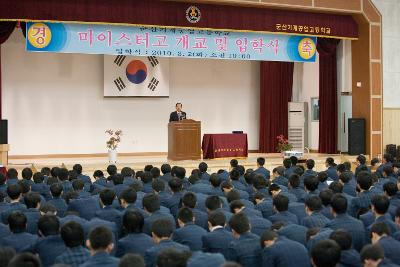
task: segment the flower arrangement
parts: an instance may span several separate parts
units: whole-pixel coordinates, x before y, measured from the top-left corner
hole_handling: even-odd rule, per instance
[[[111,150],[115,150],[118,146],[119,142],[120,144],[122,134],[122,130],[117,130],[114,132],[113,130],[109,129],[110,130],[106,130],[105,133],[109,134],[110,138],[109,139],[106,143],[107,148]]]
[[[291,151],[293,147],[293,145],[289,143],[288,139],[283,135],[280,135],[276,137],[276,138],[278,142],[277,148],[277,152]]]

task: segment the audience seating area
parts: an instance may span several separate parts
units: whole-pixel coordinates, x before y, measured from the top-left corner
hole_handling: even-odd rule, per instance
[[[364,155],[357,156],[357,168],[352,173],[351,162],[336,163],[332,157],[325,160],[326,171],[315,172],[315,160],[309,159],[301,166],[296,157],[284,159],[282,165],[270,170],[264,168],[268,159],[257,157],[257,169],[245,169],[237,159],[232,159],[227,167],[210,174],[207,163],[199,161],[198,168],[189,172],[185,168],[166,164],[159,166],[146,165],[143,170],[108,165],[106,174],[97,169],[90,178],[86,175],[80,164],[75,164],[72,169],[55,167],[51,168],[45,167],[35,174],[30,167],[19,172],[13,168],[7,169],[7,175],[0,175],[0,267],[78,266],[189,267],[201,266],[218,267],[269,267],[400,266],[400,184],[398,180],[400,164],[387,153],[381,161],[373,159],[369,163]]]

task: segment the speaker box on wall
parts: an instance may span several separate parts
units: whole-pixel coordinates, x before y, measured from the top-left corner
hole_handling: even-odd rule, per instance
[[[8,144],[8,120],[0,120],[0,144]]]
[[[357,118],[349,118],[348,121],[348,151],[349,155],[355,155],[364,154],[366,153],[365,144],[365,139],[366,141],[365,134],[365,119]]]

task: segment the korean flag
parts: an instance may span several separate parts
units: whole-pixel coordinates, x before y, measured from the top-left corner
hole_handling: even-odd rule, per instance
[[[104,55],[104,97],[169,97],[169,58],[160,58],[152,56],[146,57],[138,57],[119,55],[112,56],[110,55]]]

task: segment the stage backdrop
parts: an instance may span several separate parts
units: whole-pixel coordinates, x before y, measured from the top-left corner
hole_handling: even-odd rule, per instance
[[[170,59],[166,58],[160,58],[152,56],[146,57],[136,57],[120,55],[118,56],[114,56],[104,55],[104,96],[109,97],[137,96],[142,97],[169,97],[169,67]]]

